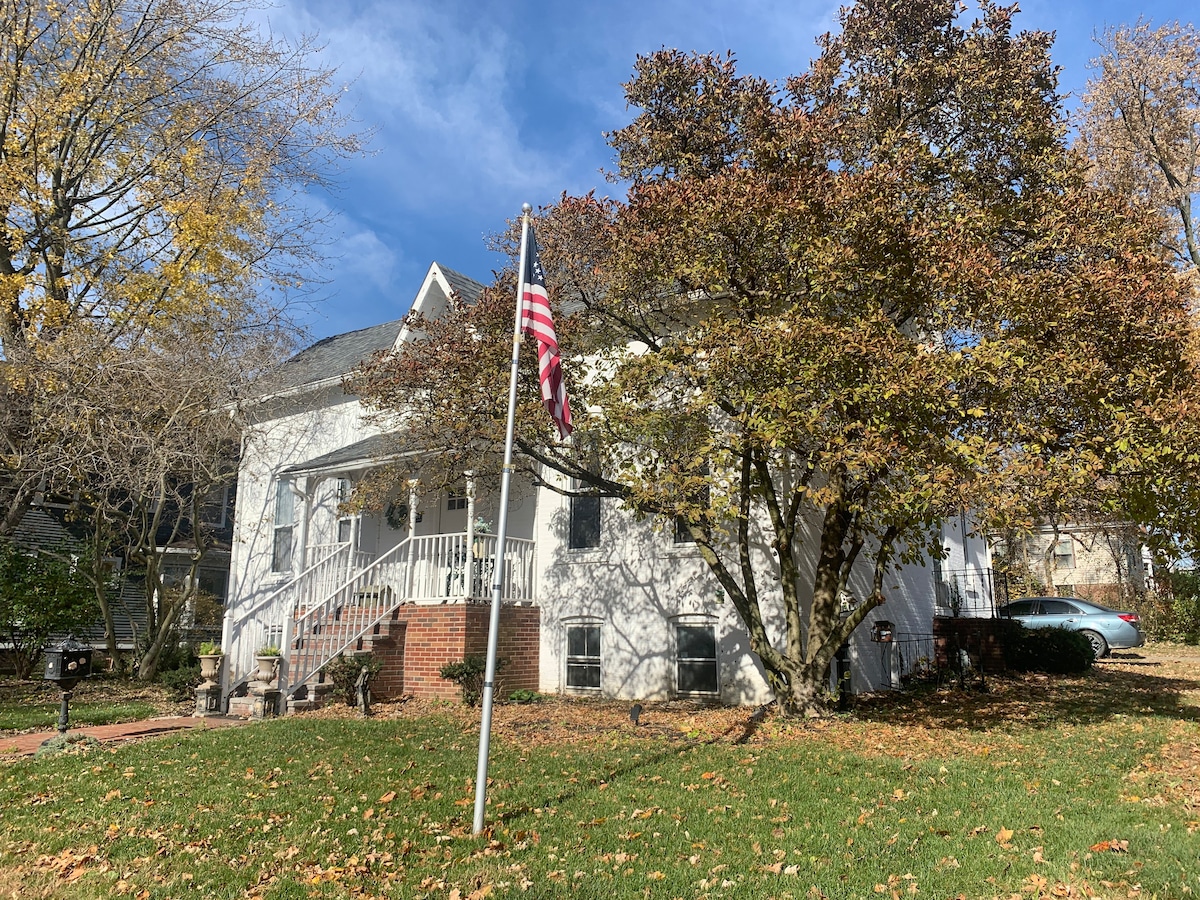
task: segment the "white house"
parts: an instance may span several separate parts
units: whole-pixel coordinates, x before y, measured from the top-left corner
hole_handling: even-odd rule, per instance
[[[256,404],[255,424],[245,437],[239,479],[228,610],[224,627],[226,697],[243,690],[258,647],[284,648],[279,685],[284,695],[302,703],[323,664],[341,651],[370,647],[387,660],[375,692],[452,696],[457,688],[436,675],[440,665],[484,650],[495,538],[475,531],[476,520],[497,521],[496,496],[485,494],[465,472],[460,487],[430,498],[413,485],[401,489],[385,513],[348,514],[338,505],[379,458],[384,442],[357,399],[343,391],[343,376],[371,354],[392,349],[412,338],[401,320],[321,340],[286,363],[279,387]],[[636,519],[612,500],[565,495],[526,484],[511,503],[500,646],[502,687],[646,700],[691,697],[754,705],[771,699],[765,677],[733,609],[694,546],[667,526]],[[944,525],[942,560],[900,570],[885,589],[887,601],[857,630],[848,647],[852,688],[857,691],[897,685],[901,676],[933,657],[934,614],[992,615],[987,543],[970,536],[967,520],[955,518]],[[453,291],[471,302],[484,286],[435,262],[417,293],[413,309],[436,317]],[[872,641],[872,622],[890,621],[892,641]],[[775,565],[767,549],[757,550],[764,570]],[[866,572],[850,593],[867,592]]]

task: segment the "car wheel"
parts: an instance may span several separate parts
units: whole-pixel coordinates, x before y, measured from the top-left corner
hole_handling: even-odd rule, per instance
[[[1092,647],[1095,659],[1099,659],[1107,655],[1109,649],[1106,641],[1103,636],[1094,631],[1088,630],[1081,630],[1081,634],[1087,638]]]

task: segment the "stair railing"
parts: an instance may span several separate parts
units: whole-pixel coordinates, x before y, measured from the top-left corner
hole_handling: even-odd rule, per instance
[[[314,548],[315,561],[293,578],[267,594],[250,608],[240,612],[228,610],[223,624],[222,647],[226,655],[222,673],[222,696],[224,702],[249,678],[256,668],[255,655],[258,649],[267,646],[284,646],[283,639],[289,623],[306,597],[324,596],[348,578],[354,558],[349,542]]]

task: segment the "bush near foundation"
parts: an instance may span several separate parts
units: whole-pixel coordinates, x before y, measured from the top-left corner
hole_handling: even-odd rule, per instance
[[[1057,674],[1077,674],[1087,671],[1094,663],[1094,655],[1089,640],[1081,633],[1060,628],[1027,628],[1020,625],[1005,637],[1004,650],[1005,663],[1009,668],[1021,671],[1036,671]]]
[[[366,666],[368,670],[368,685],[381,669],[383,664],[383,660],[368,651],[349,655],[340,654],[322,668],[323,675],[334,685],[336,695],[342,698],[348,706],[357,706],[357,683],[362,667]]]
[[[445,664],[439,671],[440,676],[459,685],[463,703],[469,707],[476,707],[481,701],[483,692],[486,664],[485,656],[469,655],[462,660]],[[506,663],[506,659],[497,658],[496,663],[497,682],[499,682],[499,673]]]

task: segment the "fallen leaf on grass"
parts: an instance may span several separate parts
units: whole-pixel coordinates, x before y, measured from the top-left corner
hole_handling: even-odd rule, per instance
[[[1002,827],[995,835],[995,841],[1003,847],[1007,847],[1010,843],[1014,833],[1011,829]]]
[[[1089,850],[1096,852],[1105,852],[1124,853],[1128,852],[1128,840],[1118,840],[1114,839],[1101,841],[1089,847]]]

